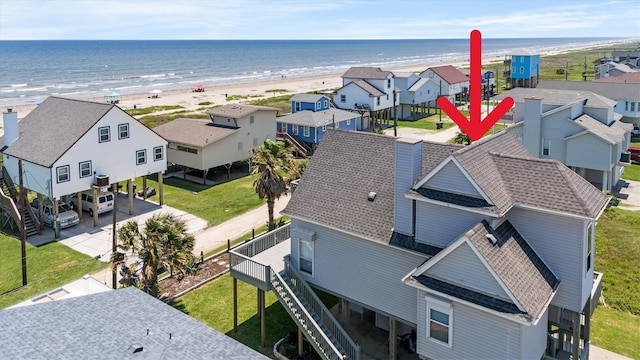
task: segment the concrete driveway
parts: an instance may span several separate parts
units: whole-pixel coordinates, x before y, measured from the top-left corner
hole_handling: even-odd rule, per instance
[[[93,219],[85,211],[78,225],[61,230],[60,242],[77,251],[99,259],[108,263],[111,253],[112,243],[113,211],[98,215],[98,226],[93,226]],[[128,215],[128,199],[125,193],[117,193],[116,229],[132,218],[142,224],[155,213],[171,213],[186,222],[188,231],[193,234],[205,229],[208,225],[207,221],[185,212],[165,205],[161,206],[151,200],[145,201],[139,198],[134,198],[134,215]],[[55,241],[53,229],[45,226],[41,234],[27,239],[29,244],[36,246]]]
[[[621,200],[621,208],[628,210],[640,210],[640,182],[638,181],[627,180],[621,179],[613,190],[612,192],[615,196]]]

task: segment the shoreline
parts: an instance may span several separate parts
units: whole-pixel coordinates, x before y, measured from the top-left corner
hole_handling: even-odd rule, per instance
[[[144,108],[154,106],[180,105],[187,111],[194,111],[204,106],[210,106],[223,105],[229,103],[238,103],[248,100],[263,98],[271,96],[291,95],[316,91],[331,91],[342,86],[341,76],[344,72],[338,73],[266,80],[262,81],[240,82],[205,86],[205,92],[193,92],[192,88],[167,90],[162,92],[157,98],[152,98],[150,93],[136,93],[122,95],[117,106],[125,110],[136,108]],[[468,67],[469,63],[468,59],[434,62],[382,69],[394,72],[421,72],[430,67],[436,66],[451,65],[458,68]],[[569,47],[540,53],[541,57],[557,55],[579,50],[585,50],[613,44],[608,43]],[[9,108],[18,113],[18,117],[22,118],[38,106],[35,104],[17,104],[15,105],[5,105],[3,111]],[[486,56],[481,59],[484,66],[491,65],[502,66],[504,57]],[[70,96],[65,97],[98,102],[105,102],[104,97],[81,98]],[[234,95],[246,97],[246,99],[227,101],[225,97]],[[274,92],[269,90],[287,90]],[[205,102],[209,103],[205,105],[198,105]],[[627,44],[626,41],[619,44]]]

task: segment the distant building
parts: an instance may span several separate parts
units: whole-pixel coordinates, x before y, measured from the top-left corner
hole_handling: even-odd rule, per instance
[[[416,119],[416,117],[423,117],[430,112],[424,108],[436,107],[436,101],[439,94],[439,85],[430,79],[419,77],[417,74],[409,72],[395,72],[395,84],[400,90],[400,95],[398,111],[398,118],[403,119]]]
[[[604,78],[621,76],[621,75],[638,72],[636,70],[627,65],[621,63],[611,62],[607,62],[596,66],[596,72],[594,76],[595,79],[600,79]]]
[[[420,74],[420,77],[431,80],[439,86],[440,90],[440,95],[448,98],[451,103],[463,100],[465,98],[469,88],[469,80],[467,76],[456,68],[450,65],[443,66],[438,66],[429,68]]]
[[[506,56],[504,63],[505,67],[505,71],[504,75],[507,80],[507,82],[512,88],[519,87],[525,87],[534,88],[538,85],[540,70],[540,54],[534,54],[527,50],[523,50]]]

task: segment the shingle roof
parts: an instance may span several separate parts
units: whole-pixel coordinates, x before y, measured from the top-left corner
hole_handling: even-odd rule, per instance
[[[449,84],[453,84],[465,82],[469,82],[469,78],[456,68],[450,65],[431,67],[426,70],[430,69]]]
[[[545,308],[560,282],[552,272],[512,225],[507,220],[494,231],[487,222],[483,221],[472,228],[465,235],[471,242],[492,269],[530,317],[536,319],[540,317]],[[486,238],[490,233],[497,240],[495,246]]]
[[[149,359],[269,359],[263,355],[135,288],[131,287],[118,290],[0,311],[0,347],[3,359],[128,359],[132,358]],[[131,346],[136,344],[144,348],[134,356]]]
[[[207,114],[211,115],[218,116],[233,118],[240,118],[251,114],[256,112],[260,110],[279,111],[278,108],[263,106],[258,106],[243,104],[226,104],[226,105],[207,111]]]
[[[160,135],[170,142],[188,145],[193,145],[199,147],[204,147],[213,143],[232,134],[239,130],[236,129],[214,125],[211,121],[207,120],[187,118],[179,118],[158,126],[154,130]]]
[[[354,118],[361,117],[361,115],[357,113],[334,108],[330,108],[326,110],[318,111],[306,110],[300,111],[277,118],[278,122],[316,127],[332,124],[334,121],[339,122]]]
[[[611,76],[594,80],[594,82],[599,83],[613,83],[640,84],[640,70],[635,72],[627,73],[617,76]],[[637,87],[638,91],[640,94],[640,87]]]
[[[114,105],[52,96],[46,99],[19,122],[19,137],[10,147],[5,150],[6,154],[37,164],[47,167],[51,166],[81,137],[87,132],[113,108],[122,111]]]
[[[314,103],[318,101],[322,98],[327,97],[326,95],[318,94],[298,93],[300,94],[296,94],[290,98],[290,101]]]
[[[580,126],[611,144],[619,143],[625,141],[625,133],[631,131],[633,128],[633,124],[625,124],[618,121],[615,121],[608,126],[586,114],[584,114],[572,121]]]
[[[571,89],[570,87],[574,86],[579,87],[579,85],[561,85],[562,82],[556,82],[553,86],[561,87],[566,86],[567,90],[552,88],[544,88],[540,86],[537,88],[514,88],[491,98],[495,100],[501,100],[507,97],[512,97],[515,103],[520,103],[524,102],[525,98],[533,96],[542,98],[544,104],[555,105],[561,106],[583,100],[587,97],[587,106],[601,108],[609,108],[615,105],[616,101],[588,90],[584,90],[577,88]],[[578,82],[563,82],[565,83],[576,83]]]
[[[599,81],[601,80],[614,78],[616,77],[607,77],[609,78],[600,79],[596,81],[589,81],[585,82],[573,81],[541,80],[536,88],[545,89],[570,90],[585,91],[590,91],[610,99],[619,100],[640,101],[640,84],[635,84],[631,83],[623,84],[605,81]]]
[[[346,71],[341,77],[343,78],[364,79],[385,79],[392,72],[379,69],[381,68],[367,67],[352,67]]]
[[[375,87],[364,80],[356,80],[351,82],[344,86],[343,87],[343,88],[348,86],[351,84],[353,84],[359,87],[365,91],[369,94],[369,96],[375,97],[382,96],[385,94],[379,90]]]

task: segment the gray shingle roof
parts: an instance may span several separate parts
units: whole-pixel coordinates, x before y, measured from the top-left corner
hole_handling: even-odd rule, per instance
[[[179,118],[158,126],[153,130],[170,142],[188,145],[193,145],[199,147],[204,147],[232,134],[239,130],[226,127],[216,126],[209,120],[186,118]]]
[[[111,110],[121,111],[116,105],[56,97],[52,96],[46,99],[19,122],[19,137],[4,153],[37,164],[47,167],[51,166],[81,137],[87,132]]]
[[[362,116],[357,113],[334,108],[330,108],[326,110],[318,111],[306,110],[300,111],[277,118],[278,122],[316,127],[332,124],[335,119],[335,122],[339,122],[360,117]]]
[[[314,103],[324,97],[328,97],[326,95],[318,94],[299,93],[290,98],[290,101]]]
[[[630,132],[633,128],[633,124],[627,124],[615,121],[610,125],[608,126],[586,114],[584,114],[572,121],[588,131],[603,139],[611,144],[622,143],[625,139],[625,133]]]
[[[344,86],[342,87],[350,86],[348,85],[353,84],[361,88],[366,91],[369,95],[375,97],[384,95],[384,93],[379,90],[375,87],[364,80],[355,80]]]
[[[589,91],[600,95],[610,99],[634,101],[640,101],[640,84],[636,83],[629,83],[625,84],[608,82],[594,81],[589,81],[585,82],[581,81],[567,81],[541,80],[539,83],[537,88],[542,89],[551,89],[577,91]]]
[[[240,118],[251,114],[261,110],[279,111],[278,108],[263,106],[259,106],[243,104],[226,104],[226,105],[207,111],[207,114],[215,116],[219,116],[233,118]]]
[[[491,268],[517,300],[531,319],[539,318],[560,282],[552,272],[512,225],[507,220],[494,231],[487,222],[483,221],[472,228],[465,234]],[[487,238],[487,234],[492,234],[497,240],[495,247]]]
[[[12,359],[198,359],[269,359],[263,355],[135,288],[126,288],[101,293],[0,311],[0,352],[3,358]],[[133,354],[130,345],[138,344],[144,348],[142,352]]]
[[[364,79],[385,79],[392,72],[379,69],[381,68],[367,67],[352,67],[346,71],[341,77],[343,78]]]
[[[523,103],[526,97],[538,97],[542,98],[544,104],[557,105],[561,106],[577,102],[582,101],[586,98],[588,107],[605,108],[613,107],[616,103],[616,101],[588,90],[574,89],[566,89],[568,90],[545,88],[537,87],[539,88],[515,88],[505,92],[492,98],[496,100],[501,100],[508,96],[513,98],[514,102],[519,103]]]
[[[617,76],[611,76],[594,80],[595,83],[607,83],[630,84],[636,84],[637,93],[640,93],[640,70],[635,72],[627,73]],[[593,91],[596,92],[598,91]]]

